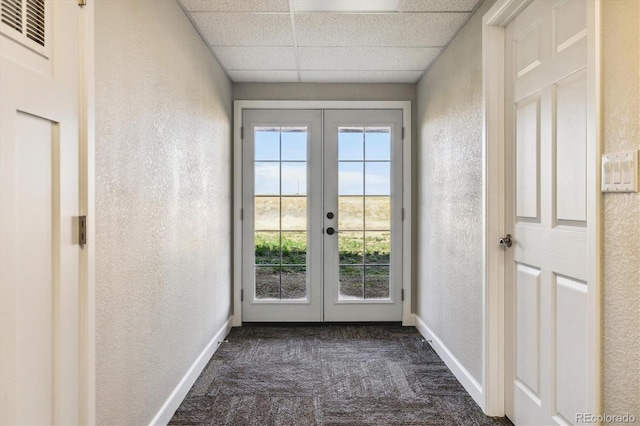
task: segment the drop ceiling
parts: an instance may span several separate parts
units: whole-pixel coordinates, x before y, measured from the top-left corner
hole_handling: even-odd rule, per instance
[[[179,0],[187,14],[231,80],[235,82],[381,83],[415,83],[470,17],[480,0]]]

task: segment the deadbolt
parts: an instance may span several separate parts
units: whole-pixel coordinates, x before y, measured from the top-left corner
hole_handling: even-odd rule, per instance
[[[511,234],[507,234],[506,236],[499,239],[499,244],[503,246],[510,247],[512,246],[512,243]]]
[[[333,219],[334,217],[334,213],[332,212],[328,212],[326,216],[329,219]]]

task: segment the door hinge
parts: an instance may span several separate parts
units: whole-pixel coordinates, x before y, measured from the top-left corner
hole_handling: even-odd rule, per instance
[[[404,289],[402,289],[401,292],[401,299],[403,302],[405,298],[404,293],[405,295],[404,290]]]
[[[244,137],[244,128],[242,125],[241,130],[240,134],[241,132],[241,138],[243,141]]]
[[[401,220],[404,221],[405,219],[405,210],[403,207],[401,210]]]
[[[244,213],[244,209],[242,207],[240,210],[240,220],[243,220]]]
[[[241,288],[240,301],[243,301],[244,299],[244,290],[242,289]]]
[[[402,131],[402,140],[406,139],[405,138],[405,129],[403,126]]]
[[[83,246],[87,244],[87,219],[86,215],[82,216],[79,216],[79,221],[78,219],[79,227],[79,243],[80,247],[85,247]]]
[[[83,7],[87,5],[87,0],[78,0],[78,5],[81,7]]]

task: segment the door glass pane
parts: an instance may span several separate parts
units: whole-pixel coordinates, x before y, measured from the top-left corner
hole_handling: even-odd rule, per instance
[[[389,231],[391,227],[391,196],[367,196],[365,202],[365,217],[366,229],[371,230],[382,230]]]
[[[288,196],[286,197],[281,197],[281,210],[282,230],[293,231],[306,231],[307,227],[307,200],[306,196]]]
[[[364,156],[364,128],[340,127],[338,137],[338,161],[353,160],[362,161]]]
[[[280,195],[280,162],[256,162],[254,170],[255,180],[254,191],[255,195]]]
[[[262,266],[264,267],[256,266],[255,269],[255,299],[280,299],[280,271],[281,267],[279,266]]]
[[[284,265],[305,265],[307,262],[307,232],[281,232],[281,239],[282,263]]]
[[[262,264],[279,265],[281,262],[281,251],[280,232],[254,232],[254,239],[255,264]]]
[[[390,162],[366,162],[365,167],[365,195],[390,195]]]
[[[282,128],[282,156],[281,161],[307,161],[307,129],[303,127],[298,127],[294,128]]]
[[[281,165],[282,170],[281,183],[281,195],[305,195],[307,192],[307,162],[282,162]]]
[[[391,129],[387,127],[388,128],[366,128],[365,141],[365,160],[381,160],[390,161],[391,147]]]
[[[280,227],[279,217],[280,213],[280,198],[272,196],[256,196],[254,199],[254,226],[256,231],[278,231]]]
[[[365,296],[364,294],[365,299],[389,299],[389,276],[390,266],[365,266],[365,284],[364,288]]]
[[[307,129],[303,127],[291,128],[266,127],[255,129],[255,156],[254,163],[255,185],[254,208],[255,284],[255,299],[304,299],[307,295],[307,281],[306,272],[308,241],[307,234],[307,140]]]
[[[339,162],[338,167],[338,190],[340,196],[347,195],[364,195],[364,187],[363,162]]]
[[[361,299],[364,297],[363,274],[363,267],[358,265],[349,265],[347,266],[339,266],[339,295],[340,299]]]
[[[364,197],[360,196],[338,196],[338,226],[340,231],[359,230],[364,230]]]
[[[306,274],[306,266],[282,266],[281,279],[282,279],[281,290],[282,292],[281,299],[304,299],[306,296],[306,283],[307,279]]]
[[[280,133],[279,128],[256,127],[255,130],[254,149],[256,161],[280,161]]]
[[[385,232],[371,231],[365,231],[365,253],[364,260],[365,264],[379,264],[386,265],[390,264],[390,232],[386,231]]]
[[[363,264],[364,244],[364,236],[362,231],[351,232],[347,231],[341,231],[338,235],[339,264]]]

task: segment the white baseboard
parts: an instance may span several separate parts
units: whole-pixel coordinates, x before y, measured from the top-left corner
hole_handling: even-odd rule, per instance
[[[484,399],[482,387],[465,368],[445,345],[420,317],[415,314],[416,327],[426,340],[430,341],[431,346],[455,376],[478,405],[484,410]]]
[[[212,356],[230,331],[232,326],[233,316],[226,321],[197,358],[165,402],[151,422],[151,426],[161,425],[166,426],[185,397],[205,367]]]

